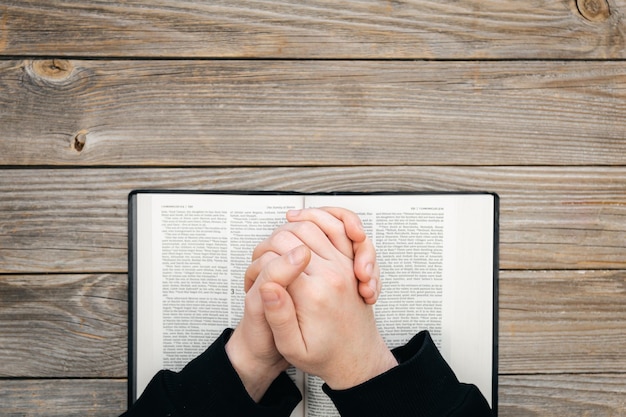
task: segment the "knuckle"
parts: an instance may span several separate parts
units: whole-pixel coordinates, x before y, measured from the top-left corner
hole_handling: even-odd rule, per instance
[[[301,244],[300,240],[290,231],[286,230],[279,230],[274,233],[269,239],[271,247],[278,252],[282,254],[292,249]]]
[[[295,222],[297,223],[292,223],[292,227],[294,231],[296,234],[301,233],[310,233],[317,227],[314,223],[309,220],[303,220],[305,221]]]
[[[346,290],[347,288],[347,279],[343,276],[339,274],[330,274],[326,277],[327,279],[327,285],[333,289],[335,291],[342,292]]]

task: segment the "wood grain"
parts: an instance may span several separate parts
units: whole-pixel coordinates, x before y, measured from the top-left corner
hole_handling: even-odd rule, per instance
[[[0,275],[0,373],[0,377],[99,377],[126,376],[127,354],[127,280],[125,275]]]
[[[626,165],[626,66],[621,62],[593,61],[586,62],[538,61],[471,62],[399,61],[390,66],[387,62],[308,61],[203,61],[68,60],[0,60],[0,123],[3,127],[3,139],[0,143],[0,166],[52,165],[57,166],[332,166],[447,165],[493,166],[498,165],[551,166],[576,165]]]
[[[116,416],[126,407],[127,301],[127,194],[137,188],[339,191],[408,191],[487,190],[500,194],[500,416],[626,416],[626,121],[626,0],[473,0],[343,1],[310,0],[201,2],[188,0],[69,1],[11,0],[0,3],[0,378],[1,415],[22,416]]]
[[[532,417],[536,416],[551,417],[560,417],[566,415],[606,415],[616,417],[626,416],[626,405],[624,401],[626,394],[626,374],[557,375],[505,376],[500,378],[500,399],[499,416],[504,417]],[[126,393],[126,380],[42,380],[38,381],[26,380],[0,380],[0,396],[4,399],[3,410],[8,415],[21,415],[49,417],[58,416],[99,416],[108,417],[119,414],[125,409]]]
[[[328,167],[324,168],[150,169],[68,169],[0,170],[0,210],[3,220],[0,224],[1,245],[0,272],[34,273],[67,272],[78,273],[127,272],[127,197],[130,190],[142,188],[185,189],[335,191],[437,191],[484,190],[496,192],[501,196],[500,238],[500,261],[502,269],[625,269],[624,250],[626,246],[626,168],[616,168],[448,167],[356,167],[349,168]]]
[[[289,1],[251,2],[247,1],[197,2],[166,0],[156,2],[142,1],[108,2],[89,1],[53,3],[43,0],[5,2],[0,11],[0,52],[7,55],[45,56],[136,57],[304,58],[433,59],[611,59],[626,58],[624,16],[626,5],[624,0],[565,1],[493,0],[438,1],[432,0],[396,2],[382,1],[344,1],[339,4],[318,0],[305,2]]]
[[[587,415],[621,417],[626,416],[626,374],[581,374],[577,375],[545,375],[501,376],[499,394],[500,398],[499,417],[558,417],[574,415],[579,416]],[[3,412],[10,416],[27,415],[32,417],[77,416],[96,416],[108,417],[120,414],[126,407],[126,381],[122,379],[104,380],[82,380],[0,380],[0,395],[3,399]]]
[[[113,275],[18,275],[0,276],[0,324],[4,330],[0,335],[0,377],[71,377],[90,378],[99,377],[120,378],[126,376],[127,344],[126,300],[127,282],[126,274]],[[500,282],[500,374],[626,373],[626,352],[623,348],[623,336],[626,332],[626,270],[606,271],[502,271]]]
[[[104,379],[18,380],[0,380],[0,396],[3,400],[2,405],[2,414],[6,416],[53,417],[62,417],[71,416],[110,417],[120,415],[127,408],[126,393],[127,381],[123,379]]]
[[[549,373],[597,373],[626,372],[626,355],[624,351],[624,336],[626,332],[626,270],[614,271],[502,271],[500,279],[500,307],[499,311],[500,335],[500,372],[508,374]]]
[[[584,374],[505,376],[501,376],[499,393],[500,399],[499,416],[526,417],[598,416],[626,417],[626,373],[616,374]]]

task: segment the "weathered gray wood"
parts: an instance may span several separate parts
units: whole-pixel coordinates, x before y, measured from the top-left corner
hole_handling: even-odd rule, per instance
[[[185,57],[362,58],[497,59],[626,58],[623,17],[626,7],[624,0],[562,1],[501,0],[425,1],[393,2],[382,1],[329,3],[324,1],[290,2],[195,2],[168,0],[157,2],[143,1],[107,2],[85,1],[60,4],[43,0],[33,1],[10,1],[0,8],[0,52],[9,55],[32,55]]]
[[[126,377],[127,349],[126,296],[127,280],[125,275],[70,275],[0,276],[0,325],[4,331],[0,335],[0,377]],[[564,373],[597,373],[626,372],[626,351],[622,348],[626,335],[626,270],[612,271],[502,271],[500,283],[500,374]]]
[[[278,61],[215,61],[10,60],[0,62],[0,123],[2,130],[0,165],[212,166],[415,165],[626,165],[626,66],[621,62],[486,61],[444,62],[423,61],[411,62]]]
[[[0,4],[0,210],[0,275],[0,294],[0,414],[43,416],[116,416],[125,408],[126,377],[126,195],[133,188],[246,189],[317,191],[434,190],[490,190],[501,195],[500,416],[552,416],[597,415],[626,416],[626,302],[626,50],[625,0],[509,1],[464,0],[305,2],[219,2],[129,0],[125,2],[10,0]]]
[[[500,354],[499,359],[501,372],[509,374],[544,373],[595,373],[626,372],[626,355],[624,343],[626,339],[626,270],[614,271],[502,271],[500,282]]]
[[[580,416],[587,415],[621,417],[626,416],[626,374],[580,374],[576,375],[551,375],[501,376],[499,393],[500,397],[499,417],[529,417],[540,416],[547,417]],[[119,415],[126,408],[126,380],[0,380],[0,396],[3,400],[3,413],[10,416],[27,415],[32,417],[75,416],[97,416],[108,417]]]
[[[500,376],[500,399],[499,416],[524,417],[602,416],[621,417],[626,416],[626,374],[622,373],[614,374],[584,374],[505,376]]]
[[[0,275],[0,373],[0,377],[99,377],[126,376],[127,352],[127,275],[38,275],[32,276]]]
[[[0,200],[2,251],[0,255],[0,272],[32,273],[37,272],[127,272],[127,195],[132,189],[149,188],[326,191],[380,191],[485,190],[497,192],[501,197],[501,267],[505,269],[562,269],[625,268],[626,228],[626,168],[615,168],[449,167],[328,167],[320,168],[155,169],[62,169],[0,170]]]
[[[127,409],[126,393],[127,381],[123,379],[86,379],[74,380],[70,379],[38,380],[0,380],[0,398],[2,398],[2,416],[57,417],[75,416],[110,417],[117,416]]]

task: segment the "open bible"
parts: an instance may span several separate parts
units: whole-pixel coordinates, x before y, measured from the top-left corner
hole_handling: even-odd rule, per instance
[[[367,233],[376,247],[383,289],[374,309],[380,332],[390,348],[402,345],[421,330],[428,330],[443,356],[461,381],[477,385],[495,411],[497,403],[497,340],[498,196],[491,193],[421,193],[323,194],[159,191],[133,191],[129,197],[129,402],[136,400],[155,373],[162,369],[178,370],[203,351],[228,327],[235,327],[243,314],[244,297],[243,278],[254,248],[284,222],[286,210],[308,207],[334,206],[347,208],[359,214]],[[321,389],[322,380],[294,369],[290,374],[302,392],[304,400],[291,415],[301,417],[338,416],[334,406]]]

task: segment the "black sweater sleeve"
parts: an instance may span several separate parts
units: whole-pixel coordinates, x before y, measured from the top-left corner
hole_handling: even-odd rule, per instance
[[[274,381],[260,402],[256,404],[249,395],[231,364],[225,351],[225,345],[232,333],[232,329],[227,329],[206,351],[188,364],[181,372],[161,371],[155,375],[139,399],[122,417],[192,417],[199,416],[210,417],[233,416],[237,415],[255,417],[288,417],[301,398],[300,392],[288,376],[284,372]]]
[[[325,384],[323,388],[334,402],[342,417],[367,417],[372,416],[383,417],[387,416],[400,417],[439,417],[492,416],[491,411],[485,399],[475,386],[460,383],[435,346],[428,332],[421,332],[404,346],[393,350],[394,355],[400,364],[385,373],[353,388],[337,391],[331,389]]]
[[[400,365],[383,374],[348,390],[335,391],[324,385],[323,389],[334,402],[342,417],[444,417],[491,416],[491,411],[485,399],[475,386],[460,383],[439,352],[427,332],[422,332],[414,337],[407,345],[392,350]],[[258,405],[250,398],[226,355],[225,345],[233,330],[228,329],[201,355],[192,361],[180,372],[161,371],[155,376],[139,399],[122,417],[191,417],[200,416],[213,417],[238,415],[252,417],[288,417],[301,398],[300,393],[285,372],[276,379]]]

